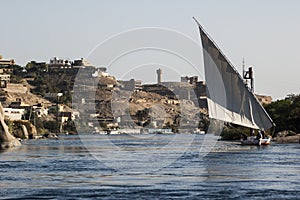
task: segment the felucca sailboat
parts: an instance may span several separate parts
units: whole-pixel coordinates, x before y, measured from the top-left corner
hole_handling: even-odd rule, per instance
[[[198,25],[202,43],[204,63],[205,75],[207,86],[207,100],[209,117],[213,119],[220,120],[252,129],[261,130],[267,130],[276,125],[274,123],[251,90],[246,84],[241,76],[236,69],[208,35],[198,21],[194,18],[193,18]],[[252,144],[261,145],[270,143],[270,138],[261,138],[259,139],[249,138],[246,140],[242,141],[242,144]]]

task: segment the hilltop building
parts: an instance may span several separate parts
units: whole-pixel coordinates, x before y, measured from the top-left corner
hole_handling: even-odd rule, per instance
[[[161,95],[166,96],[171,99],[177,98],[178,99],[184,99],[193,101],[195,104],[202,108],[207,108],[206,89],[206,82],[204,81],[200,81],[198,80],[198,76],[184,76],[180,78],[180,82],[166,82],[162,81],[162,73],[163,73],[161,69],[157,69],[159,70],[156,70],[157,76],[157,84],[147,85],[143,85],[142,89],[147,92],[153,92]]]
[[[4,66],[8,66],[15,65],[15,60],[14,59],[10,59],[6,60],[2,59],[2,55],[0,55],[0,65]]]
[[[92,77],[94,78],[109,77],[109,75],[106,71],[106,68],[104,67],[98,67],[94,73],[92,73]]]
[[[66,58],[52,57],[47,65],[47,66],[57,68],[77,68],[94,67],[88,61],[82,58],[77,60],[76,59],[72,61],[70,59]],[[100,70],[99,71],[105,72],[106,70],[106,68],[104,67],[98,67],[96,68]]]
[[[6,84],[10,82],[10,74],[1,74],[0,72],[0,79],[1,83],[3,81],[5,81],[5,85]]]
[[[9,60],[3,60],[1,54],[0,56],[0,67],[1,65],[0,70],[0,88],[6,88],[8,83],[10,82],[11,75],[10,75],[13,71],[13,69],[8,66],[10,66],[15,64],[15,61],[13,59]]]
[[[156,71],[157,73],[157,84],[161,84],[162,80],[162,70],[160,68]]]
[[[255,95],[260,102],[260,103],[264,105],[265,104],[266,105],[272,103],[272,97],[271,96],[261,95],[255,94]]]
[[[72,64],[70,60],[69,59],[63,58],[54,57],[52,58],[51,58],[49,63],[48,66],[51,67],[67,68],[71,67]]]
[[[88,61],[83,59],[84,58],[82,58],[78,60],[74,60],[72,63],[72,66],[75,67],[92,66],[91,65]]]
[[[181,82],[186,82],[192,84],[196,84],[198,81],[198,76],[194,76],[190,77],[188,76],[183,76],[185,77],[181,77]]]
[[[118,80],[118,84],[119,88],[123,90],[132,91],[141,90],[142,88],[142,82],[141,80],[129,79],[131,80],[127,81]]]
[[[10,74],[14,71],[12,70],[14,69],[10,68],[4,67],[6,68],[0,68],[0,74]]]

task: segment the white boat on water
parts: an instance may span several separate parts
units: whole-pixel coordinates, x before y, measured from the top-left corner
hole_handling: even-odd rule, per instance
[[[110,130],[106,131],[106,134],[109,135],[113,135],[120,134],[120,131],[118,130]]]
[[[197,134],[204,135],[205,133],[205,131],[200,130],[202,129],[197,128],[193,130],[193,134]]]
[[[241,140],[241,143],[244,145],[269,145],[271,141],[271,138],[262,138],[258,139],[255,137],[249,137],[245,140]]]
[[[204,63],[205,75],[207,87],[206,88],[208,109],[208,113],[210,118],[246,127],[257,130],[267,130],[275,126],[273,121],[257,99],[252,90],[248,86],[242,77],[228,59],[217,46],[213,40],[208,35],[198,21],[194,18],[199,28],[202,44]],[[270,139],[262,139],[256,140],[249,139],[242,141],[242,144],[261,145],[266,144],[270,144]]]

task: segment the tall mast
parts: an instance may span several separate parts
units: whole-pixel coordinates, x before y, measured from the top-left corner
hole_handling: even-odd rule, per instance
[[[245,74],[245,61],[244,56],[242,62],[243,74]]]
[[[254,79],[253,72],[253,68],[251,67],[248,68],[248,71],[245,70],[245,61],[243,57],[242,68],[243,66],[243,77],[246,82],[246,85],[248,85],[248,80],[250,80],[250,88],[253,93],[254,91]]]

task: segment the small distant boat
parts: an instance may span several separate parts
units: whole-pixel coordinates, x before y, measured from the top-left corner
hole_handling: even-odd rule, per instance
[[[54,133],[47,133],[43,134],[42,138],[55,139],[59,140],[58,139],[58,135]]]
[[[121,133],[117,130],[107,130],[106,133],[108,135],[114,135],[119,134]]]
[[[241,140],[241,144],[244,145],[269,145],[271,141],[271,138],[264,138],[258,139],[255,137],[249,137],[245,140]]]
[[[194,128],[193,134],[197,134],[204,135],[205,133],[205,131],[203,131],[198,128],[196,128],[195,130]]]
[[[252,129],[253,130],[267,130],[275,126],[273,121],[253,93],[253,88],[249,88],[243,78],[238,72],[229,60],[223,53],[213,40],[211,39],[197,20],[193,18],[198,25],[202,44],[204,64],[206,83],[207,102],[209,118],[231,123]],[[255,145],[265,145],[270,144],[270,138],[266,139],[247,139],[242,141],[242,144]]]

